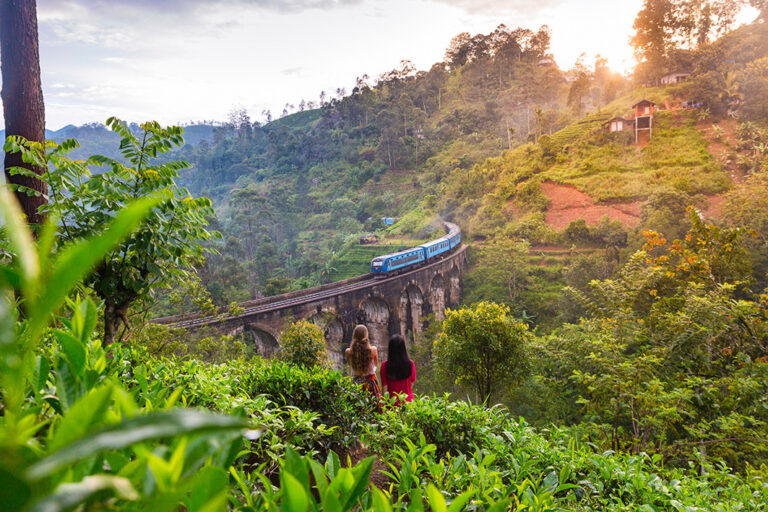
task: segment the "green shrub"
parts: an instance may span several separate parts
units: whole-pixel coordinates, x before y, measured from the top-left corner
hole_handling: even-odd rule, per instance
[[[322,448],[336,448],[350,444],[357,438],[372,409],[371,398],[358,386],[338,372],[320,368],[308,369],[277,362],[266,366],[262,371],[257,372],[251,377],[250,392],[252,396],[263,395],[279,406],[289,406],[317,413],[321,422],[330,427],[338,427]]]
[[[289,364],[300,367],[311,368],[318,366],[325,367],[330,366],[330,361],[323,330],[317,325],[304,319],[293,324],[280,335],[280,345],[279,358]]]
[[[488,408],[473,405],[465,401],[451,401],[447,395],[442,397],[419,397],[397,409],[390,409],[383,414],[377,423],[368,424],[364,438],[366,444],[378,453],[387,454],[404,445],[406,439],[415,444],[435,444],[437,457],[442,458],[449,454],[472,454],[478,447],[488,449],[495,444],[507,418],[500,408]]]

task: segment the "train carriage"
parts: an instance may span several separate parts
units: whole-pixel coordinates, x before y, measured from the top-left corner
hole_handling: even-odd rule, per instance
[[[371,262],[371,272],[377,277],[384,277],[391,273],[395,273],[407,267],[413,266],[439,258],[461,245],[461,234],[459,226],[445,221],[446,235],[416,247],[395,253],[376,257]]]
[[[420,246],[395,253],[374,258],[371,264],[371,271],[375,274],[381,274],[397,270],[426,261],[424,250]]]
[[[425,255],[427,259],[433,258],[444,253],[449,252],[451,248],[449,239],[446,237],[442,237],[435,240],[426,243],[419,246],[425,251]]]
[[[448,238],[450,245],[450,250],[461,245],[461,232],[459,227],[455,224],[446,222],[446,226],[448,229],[448,234],[445,236]]]

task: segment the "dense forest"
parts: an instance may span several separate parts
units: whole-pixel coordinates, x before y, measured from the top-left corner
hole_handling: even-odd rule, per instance
[[[0,511],[128,510],[349,511],[766,510],[768,499],[768,50],[768,5],[762,0],[644,0],[631,37],[639,63],[632,77],[611,72],[602,58],[561,71],[550,53],[550,31],[500,27],[489,34],[459,34],[450,42],[443,61],[422,72],[407,61],[374,79],[360,76],[354,89],[287,106],[281,116],[254,123],[245,110],[235,108],[227,122],[168,127],[120,120],[44,133],[42,141],[11,134],[3,149],[14,159],[0,196],[3,225],[0,270]],[[408,338],[418,375],[415,401],[397,406],[390,398],[377,399],[331,365],[322,327],[299,319],[283,331],[275,358],[260,357],[249,339],[149,323],[150,318],[173,313],[237,315],[241,301],[307,287],[364,272],[372,254],[433,237],[440,218],[460,224],[471,257],[461,304]],[[611,131],[611,119],[627,120],[641,98],[653,103],[653,131],[641,141],[635,131]],[[734,17],[747,3],[758,10],[756,21],[734,28]],[[375,233],[380,242],[361,248],[359,237]],[[30,218],[28,198],[42,203]]]

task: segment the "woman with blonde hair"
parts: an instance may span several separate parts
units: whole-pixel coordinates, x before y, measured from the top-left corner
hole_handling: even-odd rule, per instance
[[[376,369],[378,365],[378,352],[376,347],[371,346],[368,335],[368,329],[363,325],[357,325],[353,331],[351,346],[345,350],[345,356],[351,370],[353,380],[378,398],[381,396],[381,393],[378,381],[376,377]]]

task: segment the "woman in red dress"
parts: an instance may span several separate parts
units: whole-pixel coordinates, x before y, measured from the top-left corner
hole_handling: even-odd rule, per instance
[[[406,345],[402,336],[396,334],[390,337],[388,349],[388,359],[382,364],[380,372],[382,384],[383,388],[387,391],[390,397],[395,397],[396,405],[400,405],[401,396],[410,403],[413,399],[412,385],[416,377],[416,371],[414,362],[408,357]]]

